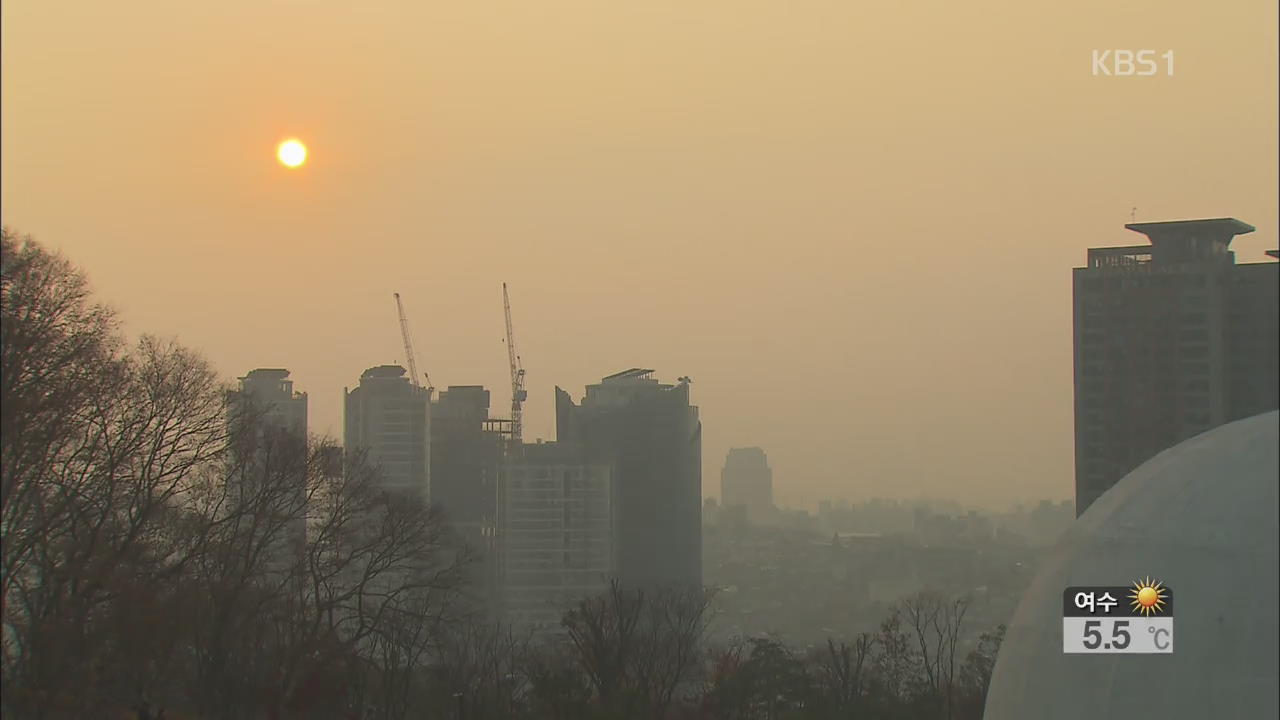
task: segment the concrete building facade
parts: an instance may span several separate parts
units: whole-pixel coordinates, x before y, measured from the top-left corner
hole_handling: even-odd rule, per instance
[[[611,466],[615,512],[615,552],[617,577],[625,584],[636,586],[702,586],[702,538],[701,425],[696,407],[690,405],[689,378],[682,378],[674,385],[658,383],[651,370],[635,368],[606,377],[598,384],[588,386],[581,404],[576,404],[564,390],[556,388],[557,440],[580,448],[586,463]]]
[[[721,472],[721,503],[726,509],[744,507],[746,520],[752,524],[764,524],[772,519],[775,509],[773,503],[773,475],[764,450],[758,447],[730,448]]]
[[[305,437],[307,430],[308,399],[306,394],[294,391],[290,373],[287,369],[260,368],[249,371],[245,376],[238,378],[239,388],[230,393],[231,402],[238,408],[251,414],[265,426],[276,428]]]
[[[362,372],[359,385],[353,389],[344,389],[344,445],[348,452],[360,450],[367,452],[370,463],[380,469],[383,487],[393,491],[415,493],[425,500],[430,499],[430,390],[411,384],[404,368],[397,365],[383,365]]]
[[[473,545],[483,545],[495,523],[497,474],[503,461],[506,439],[506,422],[489,418],[490,392],[481,386],[450,386],[431,404],[431,502],[443,510],[451,524]]]
[[[506,455],[510,421],[489,418],[490,392],[481,386],[449,386],[431,404],[431,503],[442,510],[451,527],[474,554],[467,570],[466,592],[473,594],[471,602],[484,606],[489,614],[497,613],[495,526],[497,521],[497,486],[498,474]]]
[[[1277,408],[1280,318],[1277,313],[1277,262],[1237,264],[1229,246],[1234,236],[1255,230],[1237,219],[1217,219],[1128,224],[1126,228],[1149,237],[1150,245],[1088,249],[1087,266],[1073,270],[1076,506],[1077,516],[1123,476],[1159,452],[1221,424]]]
[[[525,446],[519,456],[502,467],[498,475],[496,545],[497,553],[497,586],[502,618],[522,629],[555,629],[563,613],[583,598],[603,591],[614,574],[614,507],[610,466],[583,462],[580,453],[554,442]]]
[[[293,485],[288,495],[266,489],[279,511],[297,515],[297,521],[288,526],[273,550],[273,564],[287,568],[295,552],[300,552],[306,537],[307,467],[308,398],[305,393],[295,392],[288,369],[259,367],[238,378],[238,389],[229,392],[227,398],[228,421],[234,457],[226,482],[240,484],[239,491],[250,497],[265,491],[264,482],[285,482]]]

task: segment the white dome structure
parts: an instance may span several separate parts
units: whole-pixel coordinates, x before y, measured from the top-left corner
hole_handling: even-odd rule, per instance
[[[1280,715],[1278,546],[1280,542],[1278,442],[1280,413],[1272,412],[1222,426],[1186,441],[1143,464],[1102,495],[1070,528],[1033,580],[1012,619],[991,679],[984,720],[1134,720],[1141,718],[1214,720],[1276,718]],[[1071,586],[1130,586],[1150,576],[1172,591],[1174,642],[1172,654],[1063,654],[1063,594]]]

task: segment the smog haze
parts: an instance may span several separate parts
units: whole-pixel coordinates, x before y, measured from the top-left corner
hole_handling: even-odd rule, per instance
[[[729,447],[762,446],[770,455],[778,503],[810,506],[821,498],[944,496],[991,504],[1071,496],[1073,484],[1071,274],[1089,247],[1145,243],[1125,222],[1234,216],[1259,228],[1232,244],[1241,262],[1255,262],[1278,243],[1276,3],[1272,2],[1015,2],[667,2],[279,2],[59,4],[14,0],[3,4],[3,192],[4,222],[65,253],[88,272],[99,295],[120,310],[130,331],[173,335],[207,355],[228,380],[254,367],[285,367],[310,399],[312,429],[341,435],[341,393],[369,366],[404,361],[392,292],[402,293],[421,367],[437,386],[483,384],[493,391],[493,413],[505,415],[509,389],[500,283],[510,284],[516,334],[527,376],[526,439],[554,437],[553,387],[581,396],[584,385],[627,367],[653,368],[664,382],[688,375],[703,422],[703,494],[717,495],[720,466]],[[1176,68],[1150,77],[1098,77],[1090,65],[1095,49],[1173,50]],[[290,170],[276,162],[276,145],[294,136],[308,145],[306,165]]]

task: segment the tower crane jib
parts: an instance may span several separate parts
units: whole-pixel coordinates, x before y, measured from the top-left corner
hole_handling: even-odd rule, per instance
[[[423,387],[420,382],[411,336],[407,319],[399,293],[394,293],[397,309],[399,324],[411,383],[416,387]],[[431,391],[433,388],[428,374],[424,372],[421,377],[427,381],[426,388]]]
[[[507,345],[511,384],[511,433],[513,445],[518,449],[522,441],[522,405],[527,396],[524,379],[524,370],[521,365],[521,359],[516,350],[508,289],[506,283],[503,283],[503,296]]]

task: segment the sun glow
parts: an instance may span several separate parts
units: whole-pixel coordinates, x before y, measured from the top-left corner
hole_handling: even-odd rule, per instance
[[[307,155],[307,148],[303,143],[296,139],[289,139],[279,144],[277,151],[277,156],[281,164],[291,168],[295,168],[300,166],[306,161]]]

